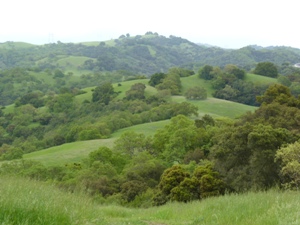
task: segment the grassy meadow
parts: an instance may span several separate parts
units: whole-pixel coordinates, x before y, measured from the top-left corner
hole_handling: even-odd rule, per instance
[[[57,187],[47,184],[22,178],[1,176],[1,180],[0,191],[1,195],[0,202],[0,224],[33,225],[37,224],[50,225],[70,225],[77,224],[82,225],[86,224],[115,225],[197,225],[201,224],[206,225],[251,225],[300,224],[300,218],[299,210],[300,204],[300,192],[271,190],[266,192],[248,193],[237,195],[233,194],[196,201],[188,203],[169,203],[163,206],[144,209],[142,208],[126,208],[112,204],[108,205],[98,203],[93,201],[87,196],[80,193],[67,193],[58,189]]]

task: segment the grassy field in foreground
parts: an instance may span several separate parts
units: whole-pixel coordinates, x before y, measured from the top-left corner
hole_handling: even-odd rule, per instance
[[[300,224],[300,218],[299,210],[300,204],[300,193],[288,191],[282,192],[275,190],[264,192],[241,194],[243,195],[228,195],[206,199],[189,203],[170,203],[164,206],[145,209],[126,208],[114,205],[101,205],[94,202],[88,197],[82,194],[74,193],[72,194],[61,191],[54,186],[47,184],[15,177],[2,177],[0,189],[1,196],[0,203],[0,224],[26,224],[30,225],[41,224],[45,225],[52,224],[67,225],[76,224],[125,225],[123,224],[140,225],[227,225],[231,224],[238,225],[253,225]]]

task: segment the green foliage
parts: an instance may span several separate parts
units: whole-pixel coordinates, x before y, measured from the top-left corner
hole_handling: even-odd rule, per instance
[[[0,148],[0,160],[9,160],[18,159],[22,158],[22,157],[24,153],[20,148],[7,145],[8,144],[3,144]]]
[[[71,113],[74,109],[75,105],[74,104],[74,99],[72,94],[66,93],[64,94],[60,94],[56,96],[50,97],[48,97],[47,103],[47,107],[48,107],[50,112],[59,113],[66,112]]]
[[[151,76],[149,81],[149,85],[154,87],[159,84],[162,83],[163,79],[167,76],[166,75],[165,73],[156,73],[152,75]]]
[[[261,124],[255,125],[248,123],[242,124],[244,125],[226,126],[219,130],[213,139],[214,144],[211,150],[213,156],[216,160],[216,167],[225,178],[225,183],[238,192],[252,188],[263,189],[278,184],[278,163],[274,162],[276,151],[283,145],[292,141],[293,139],[291,132],[283,128],[274,128],[270,125],[265,125]]]
[[[200,78],[206,80],[211,80],[213,77],[212,73],[213,69],[213,67],[209,65],[205,65],[205,66],[201,68],[198,72],[199,79]]]
[[[206,89],[202,88],[204,87],[194,86],[196,87],[193,87],[187,90],[185,94],[184,94],[187,99],[196,100],[203,100],[207,99],[207,93]]]
[[[243,79],[245,78],[246,72],[243,70],[232,64],[229,64],[225,66],[224,71],[226,73],[233,75],[238,79],[244,80]]]
[[[269,104],[273,102],[277,102],[281,104],[296,104],[295,101],[296,101],[295,98],[293,98],[289,88],[283,85],[279,84],[273,84],[275,85],[271,85],[262,96],[257,96],[257,100],[261,103]]]
[[[174,117],[170,120],[170,124],[166,125],[164,129],[158,130],[154,136],[153,144],[156,154],[160,155],[169,163],[177,162],[181,162],[186,154],[191,150],[195,149],[196,147],[200,147],[206,145],[209,141],[209,136],[206,130],[202,128],[197,128],[193,121],[182,115],[177,115],[179,116]]]
[[[276,160],[280,162],[281,165],[280,172],[283,187],[290,189],[294,189],[298,190],[299,189],[300,181],[300,162],[299,158],[300,148],[300,143],[297,141],[279,149],[276,154]]]
[[[114,89],[111,83],[107,82],[104,83],[100,85],[101,86],[96,87],[92,95],[92,101],[95,102],[103,103],[107,106],[113,97],[114,93]]]
[[[196,73],[192,70],[190,70],[178,67],[172,67],[174,68],[170,68],[168,71],[168,74],[177,74],[181,77],[187,77],[195,74]]]
[[[126,99],[130,100],[141,99],[145,99],[145,91],[146,87],[145,84],[139,83],[135,83],[135,84],[131,86],[130,91],[129,89],[126,93]]]
[[[132,180],[126,182],[121,185],[121,190],[122,198],[128,202],[130,202],[134,200],[136,196],[144,192],[147,188],[146,184],[140,181],[136,180]]]
[[[139,153],[140,152],[147,151],[151,151],[151,143],[149,139],[143,134],[134,132],[135,131],[128,131],[123,133],[120,137],[120,138],[115,141],[114,149],[118,152],[119,152],[125,156],[127,156],[131,157]]]
[[[270,62],[261,62],[257,64],[253,72],[255,74],[261,75],[263,76],[272,77],[276,78],[278,75],[278,70],[275,64]]]
[[[287,76],[279,75],[277,79],[279,83],[288,87],[290,87],[292,83]]]
[[[96,128],[89,128],[91,129],[86,129],[79,132],[78,136],[78,140],[85,140],[100,139],[102,137],[98,129]]]
[[[189,174],[183,167],[179,165],[175,165],[170,168],[166,169],[162,175],[160,182],[158,186],[160,191],[154,199],[154,203],[158,205],[166,203],[168,200],[175,201],[186,202],[212,196],[216,196],[221,195],[225,193],[225,186],[224,182],[220,178],[219,173],[213,170],[211,162],[206,164],[198,166],[192,171],[191,170],[192,174]]]
[[[178,74],[174,73],[168,73],[167,75],[160,84],[159,84],[155,87],[159,90],[166,90],[164,89],[170,90],[172,95],[176,95],[180,94],[181,88],[181,83],[180,76]]]

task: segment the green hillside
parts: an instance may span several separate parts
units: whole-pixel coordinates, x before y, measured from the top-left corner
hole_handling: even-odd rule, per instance
[[[30,48],[34,47],[35,45],[29,43],[23,42],[9,42],[11,41],[8,42],[0,43],[0,49],[15,49]]]
[[[119,39],[114,39],[101,42],[97,41],[77,43],[64,43],[60,42],[42,45],[38,46],[20,42],[6,42],[0,44],[0,68],[6,69],[17,67],[33,67],[38,66],[42,68],[47,67],[59,67],[63,69],[69,61],[75,67],[79,60],[81,65],[85,59],[94,61],[85,67],[89,72],[100,71],[111,71],[126,70],[138,74],[143,74],[150,75],[158,71],[162,71],[166,72],[169,68],[176,66],[184,66],[197,69],[206,64],[222,67],[228,64],[234,64],[247,69],[249,71],[254,68],[258,62],[267,61],[273,62],[280,67],[285,63],[292,65],[300,61],[299,50],[290,48],[282,48],[278,47],[268,48],[257,48],[254,46],[249,46],[235,50],[231,50],[214,47],[210,47],[198,45],[183,38],[174,36],[165,37],[156,33],[148,32],[144,35],[130,36],[121,35]],[[70,57],[71,59],[60,61],[59,55]],[[77,58],[75,63],[72,57]]]
[[[198,45],[180,37],[166,37],[148,31],[145,35],[122,35],[117,39],[104,42],[68,43],[59,42],[38,46],[9,42],[0,44],[0,176],[5,186],[0,186],[0,192],[7,198],[0,200],[0,223],[7,224],[143,224],[147,225],[186,224],[268,224],[297,223],[298,192],[294,192],[300,184],[299,163],[294,155],[299,155],[300,135],[299,121],[300,113],[300,71],[291,65],[300,61],[299,51],[287,48],[259,48],[251,45],[236,51]],[[32,187],[26,180],[32,179]]]
[[[269,77],[257,75],[256,74],[252,74],[248,73],[245,78],[246,81],[252,82],[258,84],[266,84],[277,83],[277,80],[278,79]]]

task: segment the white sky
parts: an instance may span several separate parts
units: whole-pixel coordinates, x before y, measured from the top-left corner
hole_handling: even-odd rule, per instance
[[[117,38],[121,35],[128,33],[132,36],[152,31],[164,36],[175,35],[189,40],[196,43],[205,43],[227,48],[238,48],[253,44],[264,46],[277,45],[282,45],[300,48],[299,12],[300,2],[296,0],[275,1],[263,0],[186,0],[182,1],[158,0],[53,0],[3,0],[0,4],[1,11],[0,16],[0,42],[11,41],[22,41],[37,44],[43,44],[53,40],[65,42],[102,41]]]

